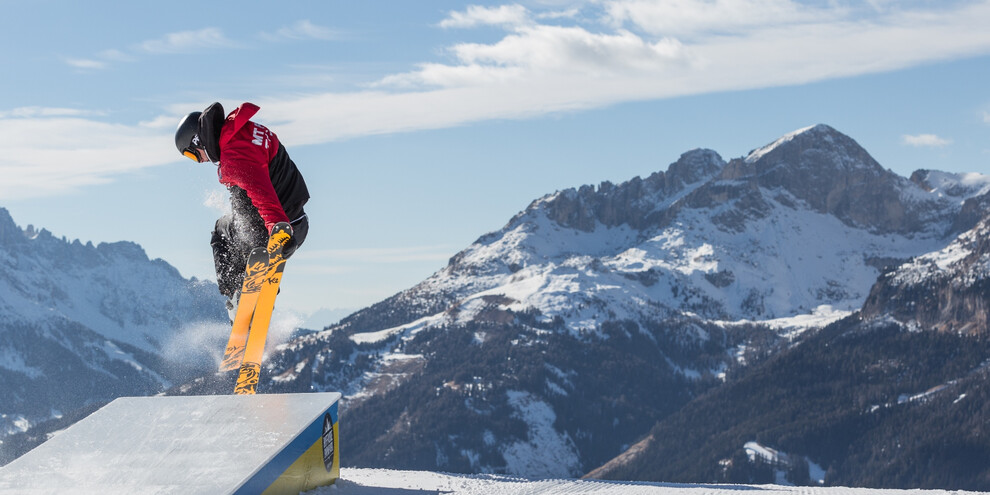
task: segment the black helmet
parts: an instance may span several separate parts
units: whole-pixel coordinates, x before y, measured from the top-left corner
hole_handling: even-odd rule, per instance
[[[175,134],[175,143],[179,152],[183,154],[193,148],[202,148],[199,138],[199,118],[202,113],[197,111],[188,114],[180,121]]]

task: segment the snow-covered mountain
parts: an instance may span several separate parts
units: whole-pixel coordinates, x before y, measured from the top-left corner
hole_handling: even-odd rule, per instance
[[[500,231],[486,236],[458,255],[449,266],[413,290],[444,295],[459,302],[461,322],[468,318],[478,299],[495,293],[516,301],[503,306],[512,310],[537,309],[546,317],[562,316],[571,332],[592,331],[608,320],[654,320],[686,315],[718,320],[759,320],[807,314],[824,305],[843,313],[860,308],[883,265],[941,248],[951,239],[953,223],[964,201],[990,191],[990,178],[941,175],[940,188],[928,190],[881,167],[851,139],[824,125],[795,132],[728,164],[708,149],[688,152],[665,173],[615,186],[609,184],[559,192],[538,200]]]
[[[160,259],[150,260],[140,246],[127,242],[91,245],[56,237],[46,230],[20,229],[5,209],[0,208],[0,398],[0,438],[83,406],[120,396],[154,393],[174,383],[203,373],[214,365],[208,349],[220,349],[223,343],[207,344],[202,340],[221,339],[226,318],[222,299],[213,283],[182,278],[178,271]]]
[[[737,371],[733,379],[693,401],[676,413],[659,421],[637,444],[589,474],[596,478],[689,481],[704,479],[762,483],[788,481],[813,484],[818,479],[837,486],[949,488],[987,491],[990,487],[990,467],[983,460],[990,456],[990,446],[985,426],[990,420],[990,343],[987,324],[990,270],[990,213],[942,249],[916,257],[880,275],[861,311],[819,330],[808,332],[768,357]]]
[[[973,225],[959,225],[963,206],[990,193],[990,176],[929,172],[913,181],[883,169],[851,139],[826,125],[799,130],[727,164],[712,150],[688,151],[666,171],[616,186],[608,183],[557,192],[534,202],[499,231],[484,236],[453,258],[447,267],[400,296],[405,307],[427,306],[413,314],[427,318],[352,337],[356,343],[373,342],[394,334],[476,319],[497,298],[499,308],[515,312],[537,311],[546,323],[559,318],[574,336],[596,332],[605,321],[652,321],[689,318],[724,321],[755,321],[818,315],[837,318],[860,308],[883,267],[947,246],[957,232]]]
[[[664,171],[616,185],[609,183],[559,191],[536,200],[499,231],[484,235],[423,283],[352,315],[324,331],[282,345],[268,357],[262,391],[343,390],[352,465],[473,472],[500,472],[532,476],[575,476],[592,470],[641,439],[653,424],[729,378],[735,368],[794,342],[805,330],[838,320],[862,308],[879,274],[912,258],[941,250],[979,222],[990,191],[990,176],[919,171],[907,179],[883,168],[853,140],[826,125],[798,130],[729,163],[712,150],[690,150]],[[209,380],[201,380],[178,391],[186,394],[209,389]]]
[[[914,328],[938,330],[962,334],[987,336],[990,331],[988,319],[990,279],[990,216],[982,220],[972,229],[964,233],[943,249],[917,257],[884,275],[873,288],[862,312],[866,317],[889,317]]]

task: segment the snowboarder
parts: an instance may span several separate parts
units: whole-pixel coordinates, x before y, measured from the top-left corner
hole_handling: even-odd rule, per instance
[[[291,224],[291,239],[282,251],[286,260],[303,243],[308,232],[308,217],[303,208],[310,196],[303,177],[275,134],[264,126],[250,120],[260,108],[256,105],[246,102],[225,117],[222,105],[217,102],[210,105],[202,112],[192,112],[181,120],[175,134],[176,147],[181,154],[200,163],[210,162],[217,165],[219,180],[230,192],[232,211],[216,221],[211,240],[219,289],[228,299],[227,306],[232,321],[248,255],[254,247],[265,246],[274,226],[281,221]]]

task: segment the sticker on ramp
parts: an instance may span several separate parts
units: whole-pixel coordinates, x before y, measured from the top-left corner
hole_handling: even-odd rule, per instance
[[[334,446],[333,423],[330,414],[326,413],[324,418],[322,438],[323,454],[324,466],[329,473],[332,469],[334,456]]]

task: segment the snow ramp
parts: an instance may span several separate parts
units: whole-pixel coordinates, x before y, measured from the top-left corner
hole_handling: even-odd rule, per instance
[[[294,494],[331,484],[339,477],[338,412],[339,393],[158,397],[133,397],[117,399],[0,469],[0,493],[33,494],[266,494]]]

